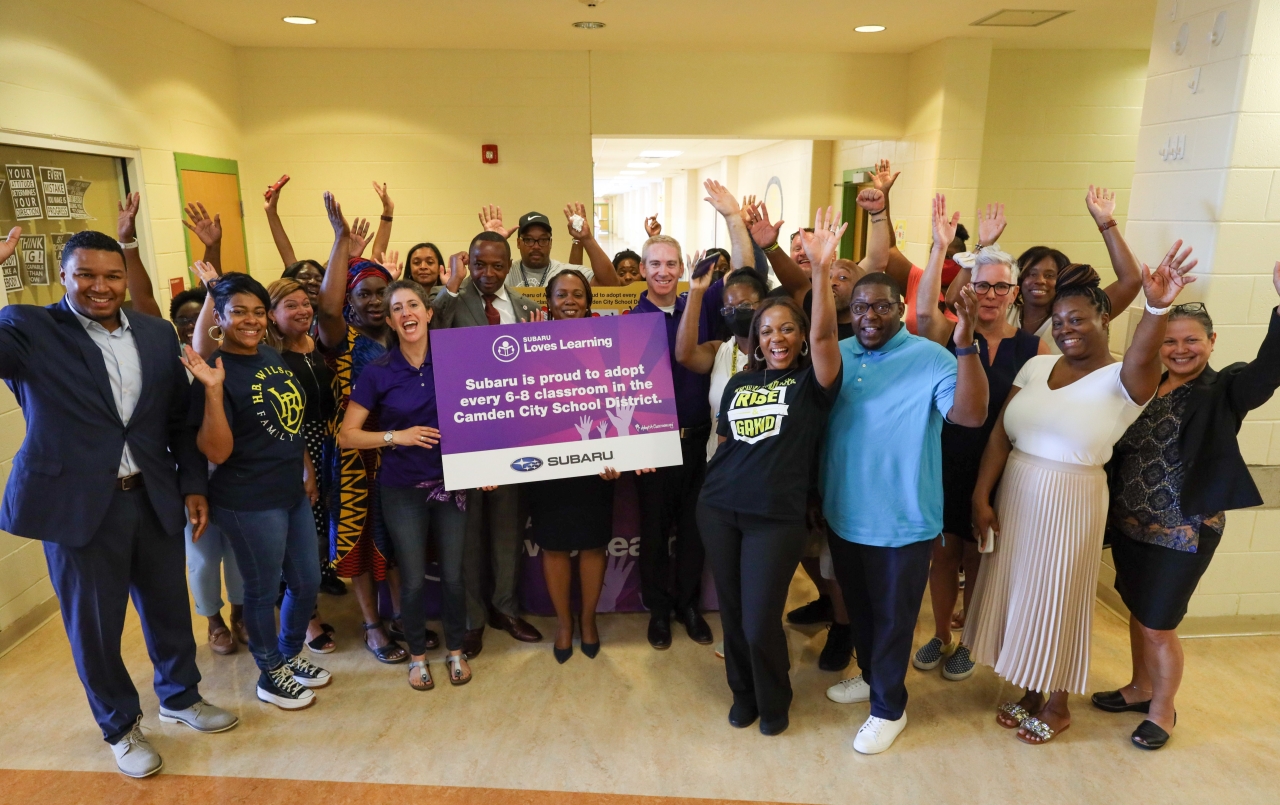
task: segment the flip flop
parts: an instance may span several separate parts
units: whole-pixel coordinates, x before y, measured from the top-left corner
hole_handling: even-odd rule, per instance
[[[1017,736],[1020,741],[1029,745],[1037,746],[1046,744],[1069,728],[1069,724],[1056,731],[1043,721],[1036,717],[1030,717],[1020,724],[1020,729],[1026,730],[1040,740],[1036,741],[1030,740],[1019,732]]]
[[[1022,725],[1027,719],[1031,718],[1031,714],[1019,704],[1011,701],[1000,705],[997,709],[997,722],[999,726],[1008,729],[1016,729]],[[1014,725],[1010,725],[1003,722],[998,717],[1002,714],[1006,715],[1013,719],[1016,719],[1018,723]]]
[[[421,661],[413,661],[409,663],[410,687],[418,691],[428,691],[434,688],[434,681],[429,669],[429,663],[426,659]],[[416,668],[420,668],[422,681],[419,685],[415,685],[412,681],[412,671]]]
[[[467,684],[472,678],[472,674],[468,666],[466,676],[462,676],[463,670],[462,662],[464,658],[460,655],[449,655],[445,658],[448,666],[450,683],[455,686]]]

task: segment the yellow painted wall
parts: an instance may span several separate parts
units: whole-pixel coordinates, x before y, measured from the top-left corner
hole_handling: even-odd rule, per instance
[[[92,3],[12,0],[4,4],[0,40],[0,128],[140,147],[145,179],[145,209],[150,219],[156,265],[148,266],[161,276],[162,304],[167,304],[167,279],[186,270],[173,150],[231,158],[239,156],[234,55],[230,47],[129,0],[96,0]],[[48,604],[52,597],[40,543],[0,533],[0,629]],[[25,430],[21,413],[7,389],[0,389],[0,483],[6,481]],[[114,219],[97,222],[97,226],[115,236]]]

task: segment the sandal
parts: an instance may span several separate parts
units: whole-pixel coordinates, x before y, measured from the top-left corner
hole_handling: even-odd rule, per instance
[[[400,614],[395,614],[390,621],[384,623],[385,630],[389,638],[395,641],[403,641],[406,639],[403,629],[402,619]]]
[[[332,624],[321,622],[321,627],[324,632],[331,635],[337,632],[335,628]]]
[[[1016,729],[1029,719],[1031,718],[1031,714],[1019,704],[1011,701],[1000,705],[997,709],[997,723],[1002,727],[1009,729]],[[1007,724],[998,717],[1004,715],[1018,722],[1014,725]]]
[[[408,659],[408,653],[393,640],[384,646],[377,648],[370,645],[367,638],[367,633],[381,628],[381,623],[364,623],[362,625],[366,633],[364,643],[365,647],[381,662],[385,664],[398,664]]]
[[[322,631],[318,636],[306,643],[307,646],[310,651],[317,654],[325,654],[332,653],[336,648],[336,644],[332,638],[331,632]]]
[[[428,691],[434,689],[434,682],[429,669],[429,662],[425,659],[421,661],[413,661],[409,663],[409,684],[412,689],[419,691]],[[420,669],[420,680],[419,684],[414,684],[412,675],[415,668]]]
[[[1039,740],[1030,740],[1021,734],[1017,736],[1020,741],[1029,745],[1044,745],[1069,728],[1070,724],[1056,731],[1037,717],[1029,717],[1019,726]]]
[[[1091,698],[1092,705],[1101,710],[1112,713],[1132,712],[1149,713],[1150,699],[1144,701],[1128,703],[1120,690],[1112,690],[1093,694]]]
[[[1171,738],[1170,734],[1157,724],[1149,720],[1143,720],[1131,735],[1131,742],[1139,748],[1146,750],[1157,750],[1163,747]],[[1175,711],[1174,720],[1175,727],[1177,718]]]
[[[448,667],[450,683],[455,686],[463,685],[472,680],[472,674],[468,665],[463,676],[463,667],[464,657],[460,653],[459,655],[447,655],[445,659]]]

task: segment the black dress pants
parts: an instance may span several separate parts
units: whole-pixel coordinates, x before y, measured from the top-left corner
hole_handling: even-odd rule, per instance
[[[699,503],[697,517],[708,560],[715,579],[723,630],[727,680],[736,704],[755,706],[764,725],[774,726],[786,718],[792,698],[788,645],[782,621],[789,586],[809,537],[804,519],[774,519],[739,513]]]
[[[697,523],[696,508],[706,471],[706,443],[709,433],[709,427],[687,431],[681,441],[683,464],[678,466],[664,467],[638,477],[638,494],[641,513],[639,555],[642,601],[652,613],[668,614],[698,605],[705,554]],[[668,541],[673,524],[675,529],[674,553]]]
[[[116,492],[100,527],[86,546],[74,548],[47,542],[43,544],[52,584],[55,590],[76,667],[94,716],[107,742],[113,744],[131,730],[142,713],[138,694],[121,656],[121,640],[129,597],[140,617],[142,631],[154,671],[154,689],[163,707],[180,711],[200,701],[198,672],[185,573],[185,540],[183,532],[166,535],[144,488]]]
[[[876,547],[848,542],[829,529],[828,537],[835,573],[848,609],[857,661],[863,677],[870,687],[870,715],[895,721],[902,716],[908,700],[905,679],[910,659],[914,632],[928,578],[933,541],[929,539],[899,547]]]

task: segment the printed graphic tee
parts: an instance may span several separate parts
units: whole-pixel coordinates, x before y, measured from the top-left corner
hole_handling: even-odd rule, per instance
[[[208,361],[211,366],[221,357],[224,370],[223,403],[234,441],[232,453],[225,462],[217,466],[209,480],[208,495],[211,505],[239,511],[259,511],[296,506],[303,495],[303,456],[305,444],[301,431],[305,410],[305,400],[301,384],[277,351],[266,345],[260,345],[257,354],[250,356],[216,351]],[[189,410],[189,424],[198,429],[203,419],[205,407],[205,388],[200,382],[192,383],[192,403]]]
[[[709,506],[767,517],[793,519],[804,517],[817,451],[825,430],[828,414],[840,390],[843,373],[838,373],[830,388],[821,388],[811,366],[801,369],[742,372],[730,378],[722,396],[717,423],[717,433],[728,440],[721,444],[709,464],[700,500]]]

